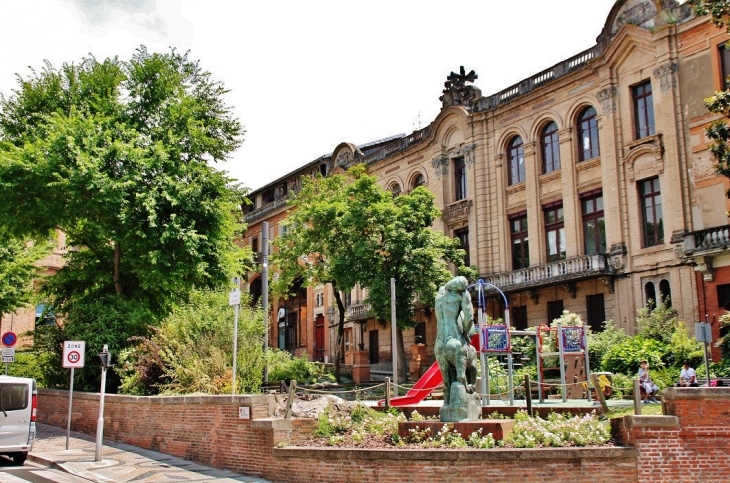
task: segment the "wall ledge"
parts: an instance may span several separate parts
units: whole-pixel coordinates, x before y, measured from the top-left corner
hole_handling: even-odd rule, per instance
[[[680,430],[679,418],[675,416],[670,416],[628,415],[623,417],[623,424],[625,428],[673,429]]]
[[[715,399],[730,400],[730,387],[690,387],[682,388],[672,387],[665,389],[662,393],[662,400],[696,399]]]

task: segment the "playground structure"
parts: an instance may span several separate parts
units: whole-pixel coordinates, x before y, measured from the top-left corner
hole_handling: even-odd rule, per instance
[[[510,406],[514,405],[514,362],[511,341],[512,336],[529,336],[535,338],[536,358],[538,369],[538,394],[540,403],[545,401],[545,387],[549,387],[544,378],[544,359],[548,357],[557,357],[560,370],[560,384],[563,403],[567,402],[568,396],[583,395],[583,390],[590,379],[590,373],[587,346],[587,334],[582,326],[563,327],[560,323],[555,327],[539,326],[536,331],[519,331],[510,329],[510,317],[507,297],[499,288],[480,279],[467,289],[476,288],[478,307],[477,313],[478,331],[470,341],[477,348],[480,358],[481,376],[479,388],[483,406],[488,406],[491,400],[488,358],[492,356],[505,356],[507,361],[507,393]],[[443,382],[438,363],[434,362],[415,384],[404,396],[397,396],[390,399],[390,406],[407,406],[423,401],[431,392]],[[505,305],[504,324],[487,324],[485,287],[489,286],[500,293]],[[543,340],[552,336],[556,339],[557,351],[543,352]],[[590,391],[586,389],[587,396],[590,400]],[[573,379],[570,384],[565,384],[568,379]],[[381,400],[378,405],[383,405],[386,400]]]

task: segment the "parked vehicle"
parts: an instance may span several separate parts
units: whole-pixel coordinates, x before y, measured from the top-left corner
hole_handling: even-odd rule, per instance
[[[36,437],[37,393],[36,381],[31,378],[0,376],[0,455],[8,456],[14,464],[19,465],[23,464],[32,448]]]

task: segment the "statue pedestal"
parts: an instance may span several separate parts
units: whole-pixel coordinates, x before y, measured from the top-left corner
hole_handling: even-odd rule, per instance
[[[369,362],[369,353],[366,351],[357,351],[353,353],[353,372],[352,374],[354,383],[359,384],[370,379],[371,377],[371,372]]]
[[[484,419],[486,420],[472,421],[452,422],[446,423],[439,421],[428,420],[416,421],[408,421],[399,423],[398,430],[400,438],[407,438],[412,430],[423,430],[428,428],[433,438],[446,426],[449,431],[457,431],[464,439],[468,439],[471,434],[481,429],[481,437],[491,433],[495,440],[499,441],[505,438],[511,431],[515,421],[511,419]]]
[[[468,393],[464,385],[460,381],[456,381],[451,384],[450,399],[450,404],[442,406],[439,412],[440,422],[446,422],[474,421],[481,419],[481,400],[477,392]]]

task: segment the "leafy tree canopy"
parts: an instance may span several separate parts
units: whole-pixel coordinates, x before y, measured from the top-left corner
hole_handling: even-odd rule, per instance
[[[34,293],[33,282],[39,275],[39,268],[35,263],[50,251],[50,243],[18,239],[0,235],[0,314],[12,312],[23,306],[30,304]]]
[[[9,96],[0,98],[0,229],[17,237],[44,237],[57,228],[65,232],[70,250],[65,267],[47,284],[58,312],[71,313],[112,295],[134,303],[122,312],[143,310],[153,317],[163,316],[177,300],[185,300],[193,287],[211,287],[225,282],[245,257],[233,244],[234,234],[243,227],[237,217],[245,191],[209,164],[225,159],[241,142],[244,130],[224,101],[225,87],[184,53],[151,53],[141,46],[129,60],[85,58],[80,64],[49,65],[27,77],[18,77],[18,86]]]

